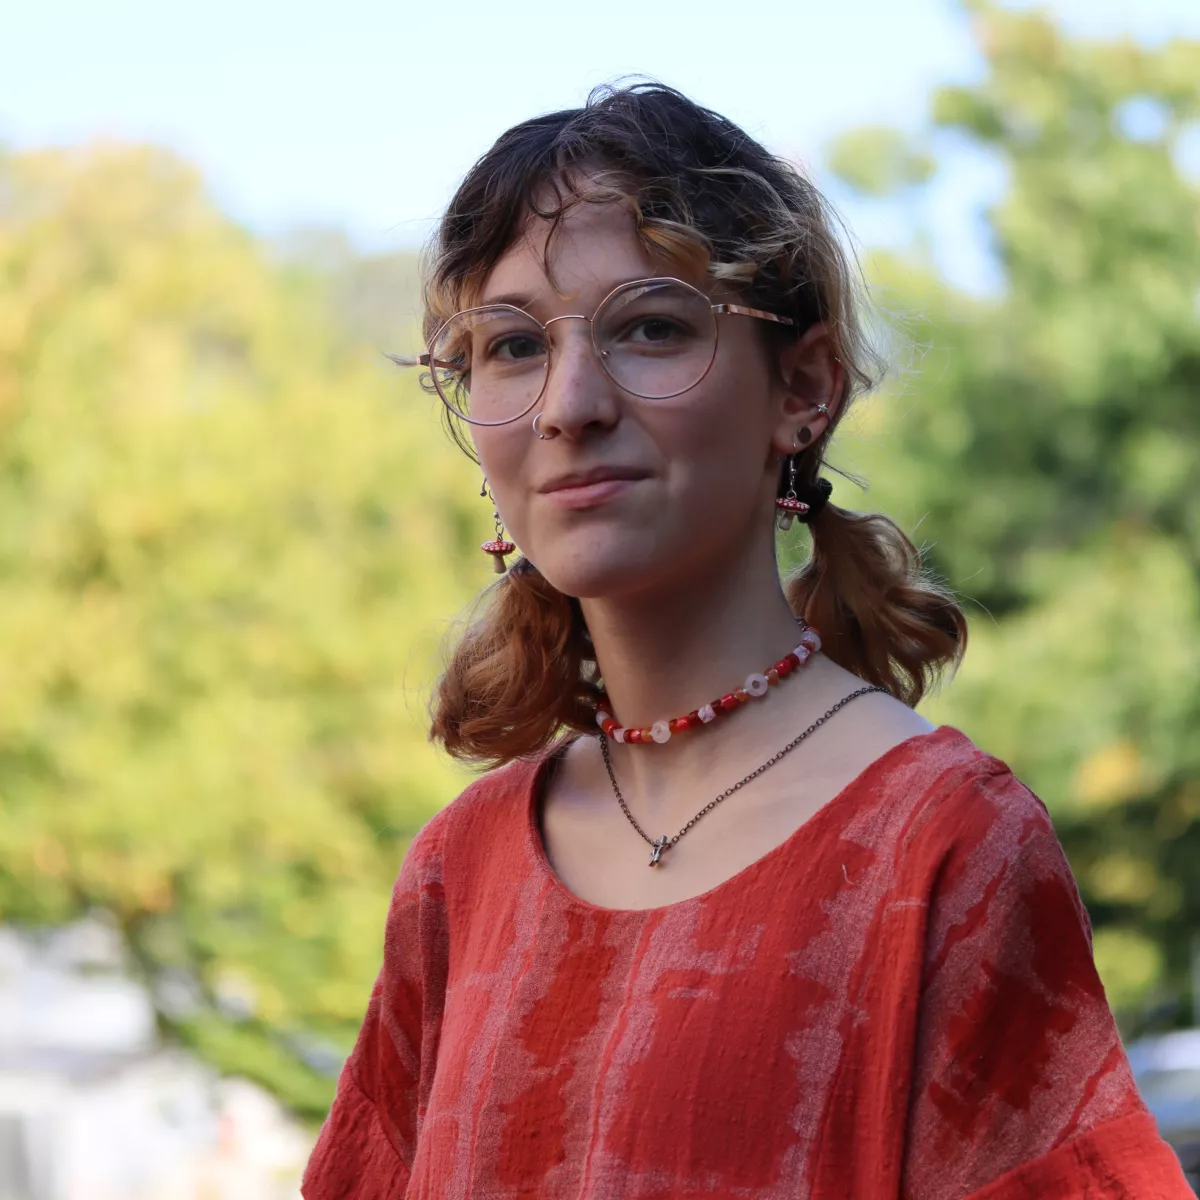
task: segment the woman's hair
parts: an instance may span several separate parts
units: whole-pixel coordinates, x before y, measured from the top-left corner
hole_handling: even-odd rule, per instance
[[[875,386],[883,365],[868,343],[860,320],[858,272],[837,241],[832,215],[817,188],[792,165],[772,155],[736,125],[662,84],[597,88],[583,107],[537,117],[507,130],[466,175],[441,222],[425,282],[425,325],[427,336],[454,312],[476,301],[491,271],[534,216],[552,223],[543,258],[549,275],[550,247],[565,215],[577,204],[620,202],[631,209],[639,236],[652,255],[724,283],[755,306],[792,318],[797,337],[817,322],[826,322],[833,352],[845,368],[843,391],[831,426],[797,456],[798,488],[816,483],[835,423],[844,417],[852,397]],[[578,601],[559,592],[523,557],[490,590],[455,647],[434,697],[431,736],[457,758],[494,766],[542,750],[565,729],[593,730],[598,668]],[[950,594],[924,572],[915,546],[891,520],[826,504],[811,524],[812,558],[785,586],[792,609],[820,631],[825,654],[849,671],[914,705],[947,665],[957,663],[966,647],[966,620]],[[459,426],[450,422],[456,441],[474,456]]]

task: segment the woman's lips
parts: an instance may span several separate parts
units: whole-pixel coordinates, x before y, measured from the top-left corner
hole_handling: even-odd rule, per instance
[[[636,479],[606,479],[588,483],[558,488],[545,493],[546,500],[553,505],[566,509],[579,510],[597,507],[606,503],[627,491],[640,481]]]

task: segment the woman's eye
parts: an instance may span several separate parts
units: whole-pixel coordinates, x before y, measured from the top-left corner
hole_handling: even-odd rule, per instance
[[[541,344],[538,340],[528,335],[510,335],[496,339],[489,347],[488,357],[503,362],[519,362],[538,357],[542,352]]]
[[[652,316],[640,319],[631,326],[629,333],[632,340],[650,343],[659,343],[667,341],[683,332],[677,322],[669,318],[658,316]]]

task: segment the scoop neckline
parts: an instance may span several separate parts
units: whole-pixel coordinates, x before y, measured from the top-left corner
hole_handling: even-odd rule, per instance
[[[549,861],[539,827],[538,817],[544,783],[548,772],[570,743],[562,743],[546,754],[536,764],[525,787],[526,846],[536,871],[569,905],[613,918],[644,918],[699,904],[725,891],[732,891],[763,870],[776,859],[782,857],[799,842],[814,836],[814,832],[832,819],[830,814],[841,809],[878,773],[884,773],[905,750],[926,739],[966,739],[966,735],[953,726],[942,724],[927,732],[915,734],[894,745],[866,765],[856,776],[781,842],[728,878],[701,893],[662,905],[643,908],[615,908],[594,904],[577,895],[563,882]]]

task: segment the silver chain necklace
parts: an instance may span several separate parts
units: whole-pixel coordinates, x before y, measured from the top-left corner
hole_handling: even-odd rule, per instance
[[[649,866],[658,866],[664,851],[672,847],[704,816],[724,800],[774,765],[846,705],[858,697],[873,692],[888,692],[884,687],[868,686],[849,694],[828,710],[811,725],[759,767],[720,794],[698,812],[670,839],[664,834],[656,840],[649,837],[634,818],[629,809],[616,781],[611,762],[607,737],[603,732],[599,734],[602,753],[608,776],[617,800],[625,815],[638,833],[652,849]]]

